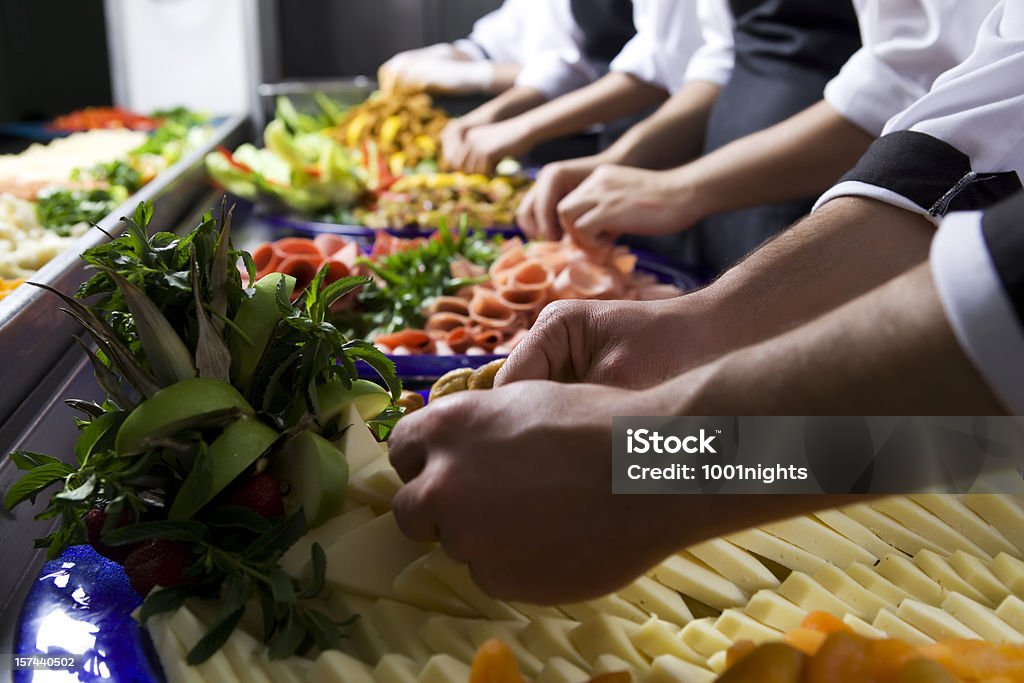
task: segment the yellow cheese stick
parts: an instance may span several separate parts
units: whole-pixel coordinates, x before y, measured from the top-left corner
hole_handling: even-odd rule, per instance
[[[1014,552],[1016,548],[999,531],[964,504],[961,496],[945,494],[917,494],[909,497],[914,501],[927,509],[955,530],[981,547],[989,556],[994,557],[1001,552]]]
[[[694,618],[682,597],[677,592],[646,576],[641,576],[628,586],[619,591],[619,596],[635,605],[646,614],[654,615],[663,620],[674,623],[681,627]]]
[[[872,508],[891,517],[908,528],[937,544],[941,548],[940,554],[947,555],[956,550],[962,550],[986,559],[991,558],[983,549],[924,508],[905,496],[881,499],[870,503]]]
[[[201,622],[188,607],[183,606],[176,611],[170,620],[170,627],[187,652],[193,648],[199,640],[207,631],[207,626]],[[226,683],[240,683],[236,675],[223,651],[218,651],[203,663],[196,666],[200,676],[208,681],[214,681]]]
[[[557,607],[553,607],[512,601],[508,601],[508,606],[528,619],[534,619],[543,617],[554,618],[566,618],[566,613]]]
[[[397,654],[387,654],[381,658],[374,669],[373,673],[376,683],[417,683],[419,669],[413,659]]]
[[[1017,497],[1001,494],[969,494],[962,497],[962,502],[998,531],[1016,548],[1018,555],[1024,552],[1024,512]]]
[[[603,654],[596,659],[591,669],[592,675],[597,676],[610,673],[625,672],[630,674],[631,680],[638,681],[644,679],[644,669],[639,668],[612,654]]]
[[[407,656],[420,664],[424,664],[432,653],[418,634],[431,615],[412,606],[389,600],[378,600],[368,614],[363,614],[361,618],[370,620],[373,626],[387,644],[389,651]]]
[[[888,602],[875,593],[866,589],[848,575],[845,571],[833,566],[829,566],[816,571],[812,577],[819,585],[853,608],[862,618],[870,619],[881,609],[888,607],[895,608],[899,604]]]
[[[734,608],[725,610],[714,623],[714,627],[731,641],[748,640],[758,644],[768,641],[781,639],[784,635],[782,631],[768,627],[740,611]]]
[[[347,492],[349,498],[363,504],[371,506],[375,510],[382,513],[390,510],[393,496],[401,486],[402,482],[390,464],[388,457],[382,455],[368,463],[358,470],[351,472]]]
[[[653,617],[629,636],[631,640],[638,650],[652,660],[662,655],[668,654],[698,664],[706,663],[706,657],[698,653],[686,644],[682,639],[679,628],[674,625]]]
[[[979,591],[965,581],[958,574],[944,558],[927,550],[922,550],[912,559],[915,564],[946,591],[956,591],[976,601],[994,608],[997,602],[990,600]]]
[[[150,634],[164,673],[170,683],[204,683],[204,679],[197,667],[189,666],[186,662],[187,651],[172,630],[170,624],[171,615],[166,613],[151,617],[146,621],[146,626]]]
[[[888,637],[902,640],[913,646],[919,646],[933,643],[934,639],[903,620],[887,609],[882,609],[871,623],[875,628],[885,633]]]
[[[377,599],[336,591],[328,598],[328,609],[338,623],[350,622],[346,629],[345,650],[368,663],[374,663],[389,652],[389,645],[373,625],[368,616]]]
[[[947,559],[951,567],[964,581],[984,595],[992,605],[997,605],[1011,592],[1009,588],[1001,582],[986,564],[979,559],[962,551],[957,551]]]
[[[939,605],[944,596],[944,592],[940,585],[928,576],[919,568],[904,556],[893,553],[882,559],[876,567],[877,573],[902,589],[918,600],[930,605]]]
[[[868,551],[843,536],[829,527],[808,516],[802,516],[766,525],[761,525],[761,529],[833,564],[846,567],[854,562],[872,562],[877,558]]]
[[[845,569],[846,574],[868,590],[895,608],[903,600],[910,596],[910,594],[876,571],[876,568],[857,563]]]
[[[727,651],[722,651],[718,652],[708,658],[707,664],[709,669],[719,675],[723,673],[727,667],[727,662],[728,656]]]
[[[749,598],[743,591],[696,559],[684,552],[668,558],[651,570],[650,575],[658,582],[719,610],[729,607],[743,605]]]
[[[327,560],[326,581],[332,587],[373,597],[393,597],[393,586],[395,579],[413,561],[432,550],[432,544],[413,542],[400,531],[392,513],[387,513],[342,535],[325,550]]]
[[[714,628],[715,618],[711,617],[693,620],[683,628],[680,634],[684,642],[692,649],[706,657],[709,657],[719,651],[727,649],[733,644],[728,638]]]
[[[505,620],[512,619],[525,621],[525,617],[513,609],[507,604],[492,598],[485,593],[474,583],[466,566],[451,559],[439,548],[429,554],[424,565],[427,571],[453,591],[458,597],[482,615],[492,619]]]
[[[410,563],[393,581],[393,591],[396,599],[430,610],[455,616],[472,617],[480,616],[479,612],[460,598],[447,586],[425,568],[429,556],[425,555]]]
[[[921,548],[927,548],[936,552],[943,552],[942,547],[912,530],[888,516],[864,504],[844,508],[840,511],[863,525],[893,547],[909,555],[916,554]]]
[[[993,561],[990,566],[993,573],[999,580],[1004,585],[1014,594],[1019,596],[1024,595],[1024,562],[1017,558],[1006,553],[1000,553]]]
[[[465,683],[469,680],[470,668],[467,664],[447,655],[436,655],[427,662],[418,679],[419,683]]]
[[[655,659],[644,683],[711,683],[717,678],[716,674],[711,671],[670,655],[664,655]]]
[[[961,623],[942,609],[911,599],[903,602],[896,612],[897,616],[935,640],[941,640],[949,638],[979,639],[979,635]]]
[[[826,611],[840,617],[849,612],[864,618],[865,614],[861,613],[823,588],[807,575],[802,572],[793,572],[782,584],[778,590],[779,594],[788,599],[800,607],[809,611]]]
[[[888,636],[886,633],[863,620],[851,614],[847,614],[842,617],[842,621],[856,633],[867,638],[880,639],[884,639]]]
[[[1021,639],[1024,639],[1024,602],[1016,596],[1012,595],[1006,598],[995,610],[996,615],[1013,628],[1021,635]]]
[[[1022,636],[1012,627],[996,615],[994,611],[958,593],[950,593],[941,605],[942,609],[966,627],[977,633],[980,637],[989,642],[998,643],[1019,642]]]
[[[816,518],[843,536],[869,552],[876,559],[882,557],[893,550],[891,546],[866,527],[839,510],[827,510],[814,513]]]
[[[552,657],[546,661],[542,670],[533,683],[584,683],[590,680],[590,674],[567,660],[560,657]]]
[[[369,506],[360,505],[354,509],[332,518],[320,526],[308,531],[286,551],[281,560],[281,566],[289,575],[298,578],[305,578],[311,557],[311,549],[314,543],[319,543],[324,550],[331,545],[337,538],[360,526],[373,520],[377,516]]]
[[[571,640],[570,635],[571,631],[579,625],[577,622],[566,619],[541,618],[529,622],[518,635],[524,646],[535,656],[542,661],[555,657],[560,657],[582,668],[587,668],[588,664]]]
[[[779,580],[755,557],[749,552],[720,537],[689,547],[689,552],[709,567],[733,583],[741,590],[748,594],[752,594],[762,589],[778,587]]]
[[[788,569],[811,573],[826,564],[825,560],[794,545],[759,529],[750,529],[732,534],[725,538],[740,547],[777,563]]]
[[[463,631],[455,625],[456,618],[443,615],[437,615],[429,617],[419,631],[420,638],[434,654],[446,654],[466,663],[471,663],[475,654],[475,648]]]
[[[752,597],[750,601],[744,608],[745,613],[754,619],[765,625],[783,632],[787,632],[800,626],[809,611],[796,605],[776,592],[767,590],[761,590]]]
[[[640,653],[630,640],[630,634],[640,627],[628,620],[606,615],[601,615],[580,624],[569,633],[569,638],[582,657],[593,665],[602,654],[611,654],[627,662],[632,666],[641,669],[646,669],[649,663],[644,655]]]

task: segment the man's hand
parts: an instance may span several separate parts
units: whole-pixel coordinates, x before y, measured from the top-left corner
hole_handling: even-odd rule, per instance
[[[396,518],[404,533],[417,540],[438,540],[452,558],[468,563],[475,582],[495,597],[542,603],[570,602],[600,596],[624,585],[678,547],[693,530],[669,509],[681,496],[616,496],[611,493],[611,415],[642,414],[657,407],[640,406],[636,392],[586,385],[564,385],[542,382],[526,382],[490,391],[478,391],[448,396],[401,420],[390,439],[391,462],[406,484],[393,499]]]
[[[527,153],[534,147],[527,131],[520,120],[516,117],[499,122],[473,127],[463,136],[462,144],[457,147],[445,148],[445,160],[451,166],[467,173],[476,173],[491,174],[501,160],[507,157],[516,157]]]
[[[672,299],[649,302],[619,301],[559,301],[545,307],[529,334],[516,347],[497,377],[496,384],[500,385],[527,380],[545,379],[563,382],[584,382],[618,387],[639,388],[651,386],[683,372],[710,357],[717,347],[709,318],[703,314],[704,307],[700,293]]]
[[[433,45],[396,54],[378,69],[378,81],[381,92],[408,90],[424,90],[437,93],[464,94],[490,91],[495,79],[495,64],[485,60],[473,60],[449,43],[440,43]]]
[[[581,243],[590,244],[605,238],[613,238],[623,234],[661,235],[675,233],[690,227],[701,217],[696,213],[695,199],[686,187],[675,182],[672,172],[656,171],[607,164],[597,169],[557,205],[557,211],[561,225]]]
[[[559,202],[582,183],[585,179],[599,167],[602,162],[600,156],[596,155],[547,164],[541,170],[534,185],[523,198],[517,211],[516,218],[519,227],[530,239],[559,240],[562,236],[562,229],[556,209]]]

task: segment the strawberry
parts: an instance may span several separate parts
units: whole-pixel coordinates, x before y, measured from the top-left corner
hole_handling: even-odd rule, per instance
[[[228,498],[228,504],[247,508],[266,518],[283,516],[285,511],[283,498],[279,481],[269,473],[264,472],[244,479],[240,482]]]
[[[98,506],[89,510],[84,519],[87,531],[87,540],[96,552],[118,563],[123,563],[125,558],[138,546],[134,544],[122,546],[108,546],[100,541],[102,531],[108,517],[106,508]],[[120,527],[132,523],[132,518],[128,511],[123,511],[115,527]]]
[[[145,596],[157,585],[167,587],[181,584],[190,581],[183,574],[184,570],[193,564],[196,558],[186,543],[167,539],[152,539],[144,543],[128,555],[123,566],[132,586],[140,595]]]

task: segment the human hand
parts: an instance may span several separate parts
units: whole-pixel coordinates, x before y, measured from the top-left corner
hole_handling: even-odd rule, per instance
[[[422,48],[403,52],[392,57],[378,69],[378,85],[382,92],[409,90],[425,90],[429,92],[464,94],[488,91],[493,83],[495,70],[494,64],[486,60],[473,60],[449,43],[440,43]]]
[[[498,162],[507,157],[516,157],[527,153],[533,148],[533,143],[518,117],[514,117],[503,121],[473,127],[464,134],[461,146],[455,149],[445,149],[445,158],[448,164],[466,173],[492,173]]]
[[[545,308],[527,336],[517,345],[496,378],[496,386],[527,380],[547,379],[562,382],[585,382],[618,387],[641,388],[651,386],[683,372],[712,357],[716,348],[709,310],[699,293],[672,299],[647,302],[623,301],[557,301]]]
[[[583,245],[591,244],[623,234],[661,235],[674,233],[690,227],[699,219],[695,197],[686,185],[678,183],[672,172],[648,170],[616,165],[603,165],[590,174],[579,186],[558,203],[557,212],[561,226]]]
[[[547,164],[541,170],[534,185],[526,194],[520,204],[516,216],[517,224],[526,236],[532,239],[557,240],[562,237],[562,229],[556,209],[559,202],[572,191],[601,165],[601,157],[596,155]]]
[[[389,442],[391,462],[406,484],[393,499],[397,522],[405,533],[416,540],[439,540],[451,558],[468,563],[476,584],[495,597],[541,603],[573,602],[602,595],[621,587],[679,547],[683,536],[695,533],[671,511],[685,496],[625,496],[612,494],[611,419],[613,415],[656,414],[659,408],[640,404],[640,393],[590,385],[564,385],[545,382],[523,382],[496,390],[468,392],[445,397],[398,422]]]

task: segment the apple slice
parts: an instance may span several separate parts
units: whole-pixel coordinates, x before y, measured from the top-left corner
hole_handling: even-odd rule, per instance
[[[229,425],[213,442],[205,454],[200,456],[205,462],[197,461],[182,485],[169,511],[169,518],[173,520],[189,519],[260,457],[278,438],[277,432],[253,417],[243,417]]]
[[[247,389],[252,374],[264,352],[266,347],[281,316],[276,299],[278,286],[283,279],[286,296],[290,297],[297,282],[294,277],[280,273],[272,273],[265,276],[255,283],[253,296],[242,300],[233,321],[240,334],[232,330],[228,335],[227,342],[232,359],[231,374],[234,384]]]
[[[115,441],[115,450],[122,455],[145,451],[147,439],[171,436],[185,429],[201,426],[204,420],[210,420],[236,413],[250,417],[255,413],[241,394],[231,385],[220,380],[204,378],[194,378],[175,383],[162,389],[136,407],[128,416],[119,429]]]
[[[333,444],[317,434],[308,431],[300,434],[288,442],[283,452],[274,459],[272,470],[279,480],[286,484],[289,491],[285,498],[286,504],[302,504],[308,530],[317,527],[341,511],[348,480],[349,467],[344,455]]]
[[[322,425],[326,425],[333,419],[342,413],[350,404],[355,406],[361,418],[366,421],[373,419],[387,408],[391,403],[391,397],[387,390],[375,383],[367,380],[357,379],[352,382],[351,388],[346,389],[340,380],[333,380],[322,385],[318,389],[318,398]]]

